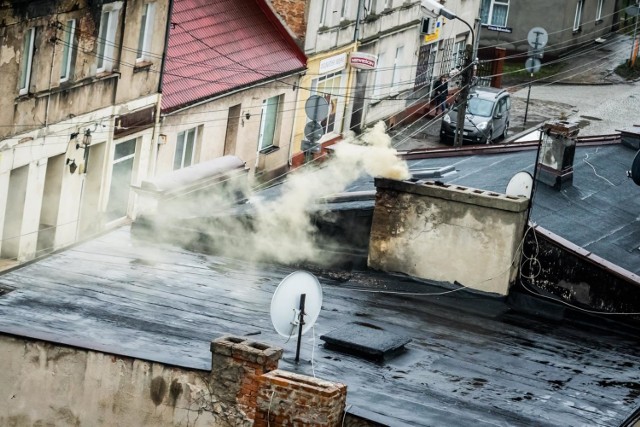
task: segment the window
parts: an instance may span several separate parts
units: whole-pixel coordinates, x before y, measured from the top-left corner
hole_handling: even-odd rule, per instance
[[[462,69],[464,65],[465,59],[465,47],[466,41],[462,40],[455,43],[452,54],[453,56],[451,63],[451,69],[457,68]]]
[[[194,162],[195,146],[196,142],[197,128],[193,128],[179,133],[177,138],[173,169],[175,170],[190,166]]]
[[[263,100],[258,147],[259,152],[269,147],[276,145],[275,140],[279,109],[279,105],[281,97],[279,95],[265,100]]]
[[[112,70],[115,44],[116,32],[118,24],[118,20],[119,10],[121,6],[121,2],[115,2],[103,6],[103,11],[102,11],[98,38],[97,63],[97,72],[107,72]]]
[[[138,43],[138,47],[137,51],[136,62],[148,61],[150,58],[151,45],[153,28],[153,21],[155,5],[151,3],[144,4]]]
[[[314,80],[312,84],[312,94],[317,94],[325,97],[329,105],[329,114],[327,118],[321,122],[326,134],[328,133],[340,130],[336,128],[336,118],[338,103],[338,98],[340,93],[342,80],[342,71],[331,73]]]
[[[321,5],[320,18],[320,26],[326,26],[327,22],[327,4],[329,0],[323,0]]]
[[[379,98],[381,94],[381,87],[383,83],[383,79],[385,55],[384,52],[378,53],[378,62],[375,74],[373,90],[373,98]]]
[[[74,44],[75,36],[76,20],[72,19],[67,21],[63,28],[63,32],[62,43],[63,41],[62,59],[60,75],[60,82],[69,81],[72,70],[72,60],[75,47]]]
[[[110,188],[106,214],[109,221],[121,218],[127,215],[130,197],[137,141],[135,138],[115,145]]]
[[[342,4],[341,13],[341,20],[346,20],[348,19],[349,9],[349,2],[352,0],[343,0]]]
[[[598,0],[596,12],[596,21],[601,21],[602,19],[602,13],[604,0]]]
[[[401,46],[396,49],[396,51],[393,68],[392,79],[392,83],[391,92],[397,92],[399,89],[401,81],[401,73],[400,69],[403,53],[404,48],[405,47]]]
[[[574,32],[580,30],[582,18],[582,15],[584,0],[578,0],[577,4],[576,5],[576,10],[574,22],[573,29]]]
[[[24,37],[21,64],[21,71],[19,85],[19,94],[22,95],[27,94],[29,90],[31,75],[35,37],[35,28],[31,28],[26,31]]]
[[[481,7],[481,20],[482,24],[493,25],[502,27],[506,26],[508,12],[509,0],[482,0]]]

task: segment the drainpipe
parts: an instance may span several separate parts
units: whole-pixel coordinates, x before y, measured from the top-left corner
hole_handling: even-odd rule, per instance
[[[353,42],[357,42],[359,38],[360,24],[360,18],[361,12],[364,6],[364,0],[359,0],[358,3],[357,13],[356,17],[355,26],[354,37]]]
[[[163,81],[165,69],[168,48],[169,46],[169,38],[171,27],[172,15],[174,0],[169,0],[168,4],[167,23],[166,21],[165,33],[164,48],[161,63],[160,73],[157,90],[158,94],[159,94],[155,117],[155,122],[152,134],[151,156],[148,171],[148,176],[154,177],[156,173],[157,163],[159,152],[159,144],[157,140],[160,134],[161,113],[162,91]]]

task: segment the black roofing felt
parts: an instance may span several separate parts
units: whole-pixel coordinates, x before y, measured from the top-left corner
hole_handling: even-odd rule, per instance
[[[294,365],[295,339],[288,342],[274,332],[269,319],[270,298],[279,282],[291,272],[291,268],[257,265],[189,252],[176,247],[132,241],[127,227],[0,276],[0,286],[16,288],[0,298],[0,331],[186,367],[208,370],[210,364],[209,341],[223,334],[252,335],[256,340],[282,346],[286,351],[280,368],[347,383],[350,410],[392,425],[476,426],[480,425],[539,426],[617,425],[638,406],[640,393],[638,339],[611,330],[578,324],[549,322],[511,312],[502,300],[467,292],[440,293],[444,290],[402,277],[368,272],[341,273],[339,282],[329,280],[329,274],[317,272],[324,289],[323,308],[313,331],[303,337],[301,365]],[[353,322],[372,324],[394,334],[411,337],[405,352],[381,364],[325,349],[318,337]],[[439,293],[428,296],[370,293],[365,290]]]

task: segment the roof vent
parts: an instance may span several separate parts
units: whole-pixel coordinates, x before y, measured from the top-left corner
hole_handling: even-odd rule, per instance
[[[399,354],[405,350],[404,346],[412,340],[406,336],[402,336],[386,331],[378,326],[366,323],[356,322],[346,325],[320,337],[325,343],[327,349],[333,350],[349,354],[369,360],[380,362],[387,360]]]

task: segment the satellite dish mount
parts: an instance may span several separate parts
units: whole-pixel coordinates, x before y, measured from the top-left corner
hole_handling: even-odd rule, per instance
[[[276,331],[282,336],[290,338],[297,334],[295,362],[299,362],[302,335],[312,328],[316,321],[322,306],[322,287],[315,276],[305,271],[297,271],[286,277],[279,285],[272,298],[270,311],[273,325]],[[290,316],[292,311],[294,315],[292,320]]]

